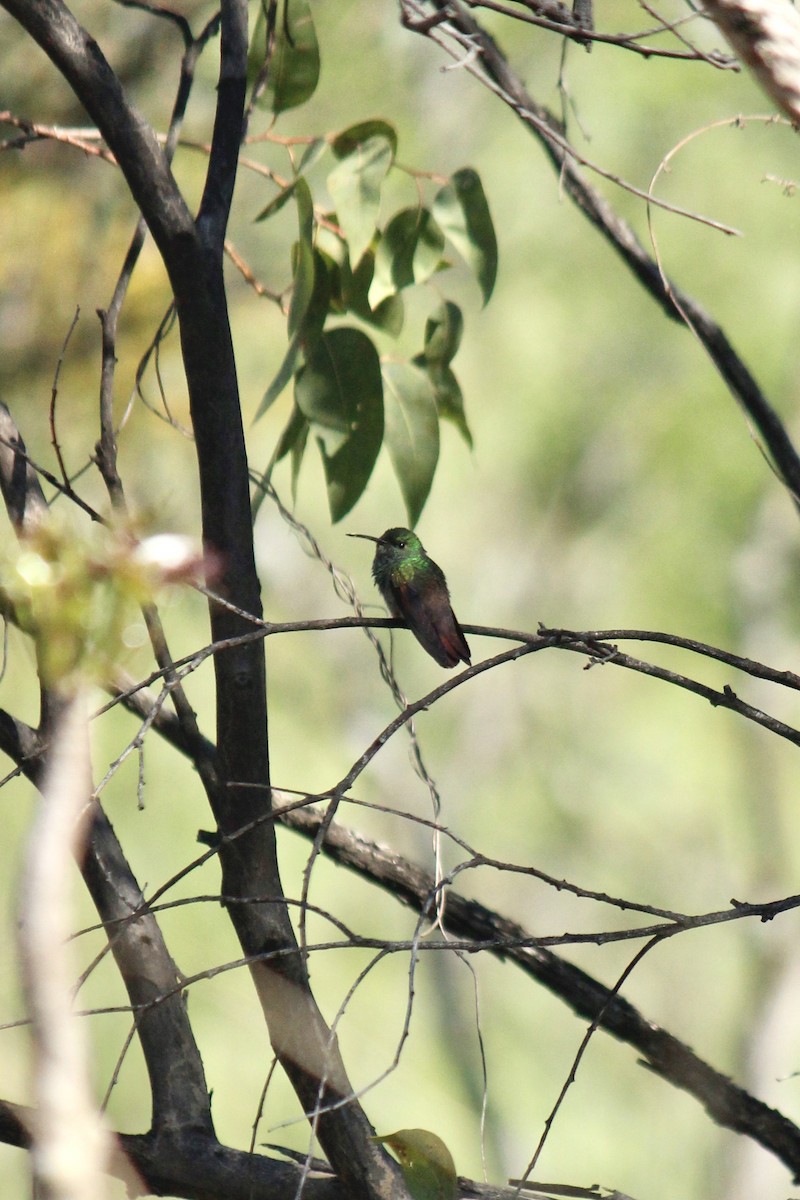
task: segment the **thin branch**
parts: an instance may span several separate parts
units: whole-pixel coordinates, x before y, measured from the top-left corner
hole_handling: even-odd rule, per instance
[[[513,20],[541,28],[583,44],[597,42],[615,46],[646,58],[662,58],[683,60],[689,62],[700,61],[719,69],[737,71],[741,69],[736,59],[717,51],[709,53],[702,52],[683,39],[687,50],[677,50],[641,44],[641,38],[647,34],[606,34],[580,26],[566,9],[555,18],[539,14],[546,6],[536,5],[540,12],[522,12],[512,9],[496,0],[464,0],[469,8],[482,8],[499,13]],[[665,24],[653,33],[673,32],[672,25]]]
[[[143,246],[147,227],[144,218],[140,216],[116,284],[109,308],[98,312],[102,328],[102,361],[99,411],[101,435],[96,447],[96,461],[107,488],[112,505],[127,515],[127,503],[117,465],[117,444],[113,410],[113,393],[116,368],[116,342],[119,319],[131,279]],[[197,38],[192,38],[190,28],[183,15],[141,4],[141,0],[119,0],[133,7],[143,7],[157,15],[174,21],[182,33],[185,49],[181,62],[180,76],[165,144],[165,153],[168,163],[173,159],[189,100],[199,58],[209,40],[219,29],[220,15],[216,14],[206,24]],[[203,754],[195,716],[172,665],[172,658],[159,614],[154,604],[145,604],[142,611],[156,661],[165,673],[164,677],[187,737],[196,746],[198,769],[208,797],[218,785],[216,774]]]
[[[103,146],[98,144],[100,137],[98,129],[84,128],[73,129],[33,122],[5,110],[0,113],[0,124],[8,124],[23,131],[22,137],[0,141],[0,150],[20,149],[32,142],[43,140],[54,140],[81,150],[85,155],[98,157],[115,166],[116,160],[113,154]]]
[[[599,1022],[598,1026],[642,1055],[647,1066],[666,1081],[696,1097],[717,1124],[746,1135],[776,1156],[796,1177],[800,1172],[800,1131],[794,1123],[748,1093],[696,1055],[690,1048],[639,1012],[635,1006],[581,970],[541,945],[522,927],[477,902],[458,895],[452,889],[447,892],[444,927],[448,935],[494,943],[491,953],[513,962],[582,1017]],[[427,907],[436,884],[432,874],[413,865],[393,850],[388,850],[335,823],[328,830],[324,846],[325,854],[379,885],[417,912]],[[282,818],[286,824],[313,839],[323,818],[311,808],[297,808]],[[526,947],[512,948],[512,941],[530,939]]]
[[[548,156],[567,194],[619,254],[635,276],[670,318],[684,323],[684,314],[688,315],[699,339],[730,391],[759,430],[777,471],[793,497],[800,498],[800,458],[784,424],[733,347],[722,329],[702,307],[675,285],[663,279],[657,263],[645,250],[630,226],[617,215],[606,200],[590,185],[576,166],[557,119],[547,108],[533,100],[492,37],[461,7],[454,17],[445,0],[432,0],[436,8],[450,12],[449,21],[460,36],[479,48],[480,69],[470,71],[495,91],[535,136]]]
[[[656,936],[637,952],[632,959],[625,967],[610,991],[604,1007],[594,1016],[585,1032],[572,1063],[570,1069],[553,1106],[545,1121],[539,1141],[518,1185],[521,1189],[526,1183],[537,1165],[556,1118],[566,1098],[568,1090],[576,1080],[578,1068],[586,1052],[594,1034],[601,1025],[605,1013],[614,1000],[619,994],[623,985],[629,978],[636,966],[653,947],[661,940]]]
[[[91,518],[95,523],[105,523],[102,516],[76,492],[69,481],[62,482],[51,472],[30,458],[21,440],[13,435],[6,439],[0,434],[0,445],[11,451],[16,460],[23,461],[39,476],[56,489],[57,493],[66,497]],[[6,413],[9,411],[2,405]]]
[[[90,806],[89,832],[80,859],[82,874],[101,919],[113,922],[137,912],[137,919],[113,947],[117,965],[133,1005],[170,991],[178,974],[158,927],[148,908],[114,833],[99,804]],[[161,1131],[187,1127],[212,1131],[208,1093],[202,1063],[180,996],[158,1007],[138,1031],[151,1079],[154,1129]],[[24,443],[7,407],[0,405],[0,488],[18,537],[33,529],[47,511],[38,476],[28,460]],[[47,758],[50,729],[57,723],[62,705],[45,687],[41,687],[41,733],[4,714],[0,726],[2,745],[37,787]],[[83,799],[88,803],[90,788]]]
[[[69,480],[62,454],[61,446],[58,439],[56,425],[56,409],[58,394],[58,386],[61,370],[68,346],[79,319],[80,309],[76,308],[74,315],[64,340],[59,358],[57,362],[53,380],[49,413],[49,420],[51,436],[51,441],[61,474],[64,483],[69,487]]]
[[[656,1023],[643,1016],[633,1005],[549,949],[520,925],[448,888],[443,932],[447,937],[462,938],[483,946],[502,959],[509,959],[566,1003],[579,1015],[593,1022],[601,1012],[600,1027],[637,1050],[656,1074],[694,1096],[719,1124],[750,1137],[772,1153],[796,1175],[800,1174],[800,1131],[791,1121],[738,1087]],[[387,850],[333,821],[326,830],[323,853],[382,887],[417,912],[427,912],[440,885],[433,874],[415,866],[393,850]],[[747,906],[736,900],[724,913],[681,918],[685,928],[748,916],[766,920],[796,903],[797,896],[766,906]],[[325,818],[302,800],[282,806],[280,821],[314,841]],[[178,721],[163,708],[153,727],[179,749],[187,753]],[[650,936],[664,929],[648,927]],[[648,930],[638,929],[637,936],[647,936]]]
[[[342,780],[327,795],[342,796],[380,749],[394,734],[428,706],[474,677],[503,664],[542,650],[561,648],[588,658],[587,668],[603,665],[622,667],[666,682],[700,696],[713,706],[729,710],[800,746],[800,731],[741,699],[728,684],[716,689],[693,678],[621,652],[616,645],[593,634],[579,635],[561,629],[551,630],[543,628],[539,634],[461,623],[465,633],[518,642],[516,647],[466,668],[402,711],[378,736]],[[344,617],[306,621],[269,623],[253,620],[258,627],[253,632],[210,644],[176,661],[174,667],[185,673],[195,671],[210,657],[225,653],[256,640],[285,633],[368,627],[377,628],[406,628],[404,621],[392,618]],[[675,635],[620,630],[612,631],[620,641],[627,637],[674,645],[729,664],[753,676],[795,689],[800,685],[800,678],[793,672],[775,670],[757,662]],[[117,697],[98,711],[98,715],[164,676],[164,671],[154,671],[149,676],[118,691]],[[264,780],[255,780],[256,787],[265,787]]]

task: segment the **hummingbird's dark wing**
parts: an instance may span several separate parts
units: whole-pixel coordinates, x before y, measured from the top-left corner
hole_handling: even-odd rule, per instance
[[[396,596],[398,615],[405,620],[421,645],[442,667],[452,668],[462,661],[470,666],[471,652],[450,604],[444,577],[440,576],[442,587],[423,586],[419,588],[412,582],[399,589]]]

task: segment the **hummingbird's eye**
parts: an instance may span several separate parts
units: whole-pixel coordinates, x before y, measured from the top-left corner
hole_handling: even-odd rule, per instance
[[[405,540],[399,540],[397,543],[397,547],[401,549],[405,549],[406,545],[406,544]]]

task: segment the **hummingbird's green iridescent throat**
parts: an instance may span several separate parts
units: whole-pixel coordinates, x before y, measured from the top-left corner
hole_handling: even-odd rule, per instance
[[[409,529],[397,527],[388,530],[379,537],[361,534],[347,535],[376,542],[376,551],[372,566],[372,575],[393,617],[404,620],[422,646],[443,667],[450,668],[462,661],[470,665],[471,653],[451,606],[445,576],[437,564],[429,557],[417,535]]]

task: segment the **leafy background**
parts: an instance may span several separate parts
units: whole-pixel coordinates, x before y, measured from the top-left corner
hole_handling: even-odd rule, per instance
[[[396,128],[400,161],[445,179],[468,165],[480,174],[499,239],[499,276],[489,305],[465,264],[405,293],[405,327],[395,339],[369,330],[392,365],[420,354],[430,313],[448,299],[465,313],[464,335],[454,362],[475,447],[443,422],[437,474],[418,531],[446,572],[461,622],[534,629],[538,621],[571,628],[662,628],[793,668],[798,638],[796,515],[754,444],[743,418],[690,335],[666,321],[559,192],[558,182],[527,134],[463,69],[443,72],[444,58],[398,25],[393,5],[319,0],[312,9],[323,65],[314,97],[278,120],[278,134],[316,136],[379,118]],[[442,794],[442,822],[483,852],[638,901],[697,912],[796,891],[796,751],[735,717],[645,679],[553,652],[502,668],[447,698],[418,721],[426,756]],[[37,459],[51,463],[47,413],[53,374],[76,303],[82,310],[59,380],[59,437],[72,468],[86,460],[94,439],[100,332],[93,310],[107,304],[135,214],[111,166],[45,144],[0,159],[1,388]],[[492,1180],[521,1174],[576,1051],[583,1029],[558,1003],[496,963],[423,957],[416,974],[413,1022],[397,1068],[365,1101],[379,1132],[415,1125],[437,1131],[452,1150],[460,1174],[481,1176],[481,1077],[472,973],[476,969],[487,1066],[486,1167]],[[777,183],[796,172],[796,136],[785,126],[751,121],[710,130],[683,148],[659,186],[664,197],[738,227],[736,240],[669,214],[654,214],[659,246],[670,274],[718,316],[789,426],[795,429],[798,200]],[[696,1104],[642,1071],[630,1051],[597,1034],[547,1145],[539,1177],[586,1184],[598,1181],[638,1197],[786,1197],[785,1171],[709,1123]],[[796,916],[761,926],[739,923],[674,939],[642,962],[624,991],[643,1010],[766,1101],[799,1120]],[[644,61],[600,45],[568,50],[567,75],[591,158],[642,187],[679,140],[714,121],[770,110],[748,79],[695,64]],[[273,638],[268,645],[274,783],[313,791],[336,779],[394,713],[367,642],[357,630]],[[245,973],[234,970],[192,987],[189,1002],[208,1070],[220,1138],[247,1146],[269,1060],[260,1014]],[[151,737],[145,751],[145,809],[138,811],[134,761],[116,775],[102,796],[140,881],[153,890],[197,853],[195,832],[208,821],[191,771]],[[181,433],[137,402],[121,440],[121,468],[131,497],[153,528],[197,532],[193,447]],[[233,324],[253,467],[263,471],[290,416],[290,388],[254,421],[287,350],[286,317],[229,267]],[[368,548],[344,536],[405,522],[404,501],[384,448],[362,499],[332,528],[322,463],[309,451],[300,471],[295,512],[373,602]],[[79,10],[148,117],[163,129],[176,70],[177,37],[145,14],[88,0]],[[277,620],[345,614],[327,575],[267,500],[256,526],[267,615]],[[391,1066],[407,1000],[407,962],[396,956],[367,977],[340,1024],[343,1054],[361,1085]],[[231,240],[268,289],[288,287],[299,216],[295,200],[260,222],[277,189],[257,171],[241,170]],[[460,877],[463,888],[542,934],[612,928],[620,918],[521,878],[487,871]],[[82,125],[84,118],[43,57],[0,15],[4,106],[42,121]],[[1,1014],[10,1023],[21,1013],[14,981],[15,884],[33,797],[25,784],[4,787]],[[135,276],[119,348],[120,407],[168,300],[163,272],[150,246]],[[365,933],[408,935],[412,920],[339,870],[319,864],[310,897]],[[239,957],[224,917],[211,901],[163,915],[167,938],[186,973]],[[430,801],[397,737],[358,785],[358,799],[430,818]],[[560,45],[544,33],[492,25],[536,96],[556,106]],[[359,829],[431,864],[430,834],[404,818],[360,808],[341,813]],[[314,956],[311,981],[330,1019],[365,959],[345,952]],[[145,1129],[143,1065],[132,1050],[109,1102],[118,1128]],[[307,1134],[287,1089],[274,1083],[258,1140],[306,1148]],[[12,630],[0,702],[34,720],[29,648]],[[176,591],[166,608],[175,655],[206,640],[202,599]],[[98,1091],[105,1091],[129,1023],[123,1014],[91,1017]],[[442,677],[409,636],[395,635],[395,661],[407,694],[416,698]],[[25,1031],[3,1031],[3,1095],[28,1099]],[[213,100],[213,53],[207,54],[183,136],[205,143]],[[633,951],[627,946],[570,948],[569,957],[611,984]],[[189,425],[175,335],[161,350],[161,371],[173,418]],[[97,779],[136,729],[117,714],[95,727]],[[125,1002],[108,963],[80,991],[86,1008]],[[796,700],[750,680],[745,695],[790,722],[799,720]],[[416,204],[417,182],[400,173],[386,182],[382,213]],[[175,163],[179,179],[196,201],[206,160],[188,144]],[[283,834],[286,890],[297,896],[306,846]],[[213,897],[219,886],[212,863],[169,894]],[[14,1195],[27,1172],[20,1152],[0,1147],[0,1170]],[[642,202],[602,183],[613,203],[647,236]],[[189,688],[204,728],[211,731],[209,667]],[[285,150],[262,143],[246,155],[290,174]],[[603,23],[623,28],[631,6],[605,0]],[[89,933],[75,943],[79,964],[88,964],[101,941]],[[290,505],[291,465],[281,461],[272,480]],[[76,887],[76,929],[93,924],[92,910]],[[720,686],[730,673],[704,663],[701,677]],[[198,25],[211,10],[188,2],[182,10]],[[83,481],[88,498],[103,501],[91,472]],[[144,391],[160,410],[152,371]],[[666,648],[657,661],[688,665]],[[129,669],[148,669],[133,646]],[[473,637],[475,656],[495,647]]]

